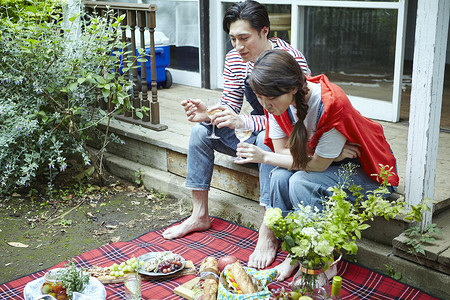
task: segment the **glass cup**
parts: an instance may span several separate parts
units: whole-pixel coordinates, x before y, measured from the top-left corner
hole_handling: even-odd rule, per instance
[[[238,138],[240,142],[243,142],[252,136],[252,132],[251,128],[244,126],[245,127],[235,128],[235,134],[237,138]],[[244,158],[240,156],[236,156],[238,157],[234,158],[234,161],[243,161],[244,159]]]
[[[125,299],[130,300],[140,300],[141,298],[141,278],[139,274],[137,273],[133,273],[126,275],[124,278],[125,298]]]
[[[220,99],[213,98],[209,98],[207,101],[207,106],[208,110],[209,108],[218,104],[220,104]],[[215,134],[215,126],[212,122],[211,124],[212,128],[212,131],[210,135],[205,138],[214,139],[220,139],[220,137]],[[208,111],[208,115],[211,117],[216,113],[222,111],[219,109],[214,109],[216,110]]]

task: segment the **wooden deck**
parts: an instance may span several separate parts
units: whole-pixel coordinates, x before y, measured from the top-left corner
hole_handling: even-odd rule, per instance
[[[179,135],[180,139],[172,142],[177,146],[187,149],[190,131],[195,124],[187,121],[180,103],[183,99],[192,98],[206,99],[213,95],[220,96],[222,91],[215,91],[174,84],[170,89],[163,89],[157,90],[161,108],[161,123],[168,126],[167,131]],[[450,133],[440,133],[435,190],[435,195],[434,200],[437,201],[434,209],[439,210],[450,205],[450,172]],[[387,139],[390,144],[397,159],[400,182],[398,192],[402,194],[404,191],[404,182],[406,167],[406,162],[408,126],[407,122],[396,123],[380,122],[383,125]]]

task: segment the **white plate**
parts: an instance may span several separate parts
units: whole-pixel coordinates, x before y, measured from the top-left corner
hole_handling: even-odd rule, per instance
[[[182,260],[180,260],[182,264],[180,268],[174,271],[166,273],[158,272],[149,272],[145,270],[145,264],[140,266],[139,273],[146,275],[153,276],[164,276],[168,275],[173,274],[183,269],[185,266],[186,261],[185,260],[182,256],[178,255],[181,259]],[[146,262],[154,258],[162,252],[150,252],[145,254],[138,257],[139,261],[144,261]]]
[[[106,300],[106,291],[104,286],[97,278],[91,277],[87,286],[81,294],[85,299],[98,300]],[[43,276],[39,278],[34,280],[26,284],[24,291],[24,300],[35,300],[45,295],[41,293],[41,288],[45,280]]]

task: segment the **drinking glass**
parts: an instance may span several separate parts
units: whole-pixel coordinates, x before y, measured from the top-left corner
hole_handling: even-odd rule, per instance
[[[214,98],[209,98],[207,102],[207,108],[209,108],[220,103],[220,99]],[[211,135],[207,136],[207,138],[212,139],[220,139],[220,137],[215,134],[215,125],[212,123],[211,122],[212,130]],[[216,113],[222,111],[219,109],[215,109],[215,110],[207,112],[210,117],[211,117]]]
[[[130,300],[141,300],[141,279],[139,274],[137,273],[130,273],[124,277],[125,297],[125,299]]]
[[[237,138],[238,138],[240,142],[244,142],[246,140],[251,137],[252,132],[251,128],[250,128],[246,126],[242,126],[244,127],[235,128],[235,134]],[[234,160],[236,161],[240,161],[244,160],[244,158],[238,155]]]

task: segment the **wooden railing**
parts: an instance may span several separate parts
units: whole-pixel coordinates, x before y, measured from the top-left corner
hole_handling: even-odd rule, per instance
[[[116,118],[129,122],[138,124],[145,127],[160,131],[167,129],[166,125],[160,124],[160,114],[157,90],[156,68],[155,47],[154,33],[156,25],[156,11],[157,9],[155,4],[141,4],[113,2],[85,1],[84,4],[86,12],[91,13],[95,11],[102,15],[108,9],[112,10],[119,15],[126,15],[122,21],[121,25],[128,28],[131,32],[131,53],[136,53],[136,27],[138,28],[141,48],[146,46],[145,33],[146,27],[150,34],[150,57],[149,57],[151,68],[151,73],[150,78],[148,78],[147,70],[142,63],[140,75],[137,68],[132,68],[132,78],[134,86],[131,92],[131,101],[134,108],[140,108],[144,106],[150,109],[150,114],[145,114],[141,120],[137,115],[135,111],[127,112],[120,116],[116,116]],[[151,81],[151,102],[149,99],[149,93],[147,85],[149,79]],[[127,41],[126,29],[122,31],[122,41]],[[124,73],[125,78],[129,79],[128,73]],[[137,62],[134,58],[133,65],[137,66]]]

